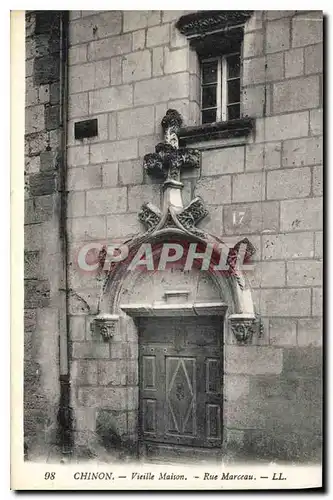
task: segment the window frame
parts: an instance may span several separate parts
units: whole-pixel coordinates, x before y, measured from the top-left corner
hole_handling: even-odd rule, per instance
[[[202,57],[200,60],[200,121],[203,126],[208,123],[212,123],[228,121],[228,108],[230,105],[228,101],[228,81],[236,80],[238,79],[241,84],[242,68],[242,45],[239,50],[228,53],[210,57]],[[203,108],[203,94],[202,90],[205,85],[203,82],[203,64],[213,61],[217,61],[216,106],[208,108]],[[227,58],[235,55],[239,55],[240,63],[239,76],[237,77],[228,78],[228,67]],[[203,111],[209,110],[212,109],[216,109],[216,118],[215,122],[207,122],[203,123],[202,116]],[[239,105],[239,115],[236,119],[241,118],[241,92],[240,95],[240,101],[230,104],[233,105]]]

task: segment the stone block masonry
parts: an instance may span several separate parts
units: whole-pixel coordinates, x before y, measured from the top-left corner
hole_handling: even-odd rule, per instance
[[[241,455],[260,456],[268,459],[278,456],[283,460],[321,460],[321,380],[322,310],[321,306],[322,266],[322,197],[321,176],[323,159],[322,138],[322,13],[299,13],[284,11],[273,17],[271,12],[263,12],[262,22],[249,33],[249,46],[244,48],[243,89],[258,89],[258,96],[264,84],[264,106],[251,106],[257,116],[255,143],[246,145],[245,168],[232,176],[233,197],[229,206],[224,206],[224,233],[260,235],[262,260],[271,262],[272,266],[257,265],[254,273],[249,277],[256,309],[265,321],[265,344],[270,344],[266,353],[264,346],[243,348],[236,346],[227,346],[225,357],[226,367],[226,380],[236,375],[247,379],[247,392],[241,391],[242,381],[236,381],[237,399],[227,394],[226,425],[232,434],[237,429],[237,437],[232,437],[234,447]],[[248,197],[255,192],[252,172],[256,172],[257,183],[262,182],[261,202],[258,206]],[[239,196],[247,197],[249,203],[238,204]],[[213,164],[218,172],[218,163],[210,151]],[[207,161],[203,160],[203,168],[213,169]],[[301,415],[307,422],[301,423],[295,415]],[[235,359],[245,359],[245,363],[237,364]],[[230,148],[230,158],[238,148]],[[271,57],[276,57],[275,64],[271,66]],[[276,205],[267,205],[270,199]],[[261,43],[263,33],[263,51]]]
[[[241,113],[255,118],[254,132],[248,137],[201,142],[201,169],[184,177],[186,198],[201,195],[211,212],[199,227],[224,239],[247,237],[256,248],[256,270],[248,276],[256,312],[261,315],[265,331],[262,338],[255,338],[251,346],[240,346],[225,332],[225,405],[223,421],[227,443],[242,456],[246,453],[275,460],[317,460],[320,453],[320,405],[322,246],[322,108],[322,13],[303,11],[257,11],[246,24],[243,44]],[[138,331],[122,322],[114,339],[106,344],[90,330],[90,321],[97,310],[101,282],[73,272],[75,252],[83,243],[116,239],[123,241],[143,230],[136,214],[145,201],[160,205],[161,186],[143,172],[142,160],[162,139],[161,120],[170,106],[181,112],[187,126],[200,124],[200,67],[197,54],[174,25],[184,11],[74,11],[69,21],[67,183],[68,191],[67,228],[70,245],[69,274],[72,288],[69,298],[70,315],[72,404],[76,414],[75,435],[77,449],[87,445],[93,452],[101,442],[107,448],[106,436],[110,430],[122,439],[135,441],[137,434],[138,382]],[[51,227],[56,213],[59,157],[54,132],[59,126],[55,84],[58,80],[59,58],[55,39],[36,55],[37,40],[31,32],[27,37],[27,127],[26,144],[27,210],[26,321],[29,346],[33,342],[41,311],[55,311],[56,277],[39,272],[47,233],[36,228]],[[98,136],[77,141],[73,135],[75,122],[97,117]],[[36,367],[32,363],[27,369],[31,375]]]
[[[152,151],[161,138],[160,122],[169,106],[182,107],[181,111],[188,120],[194,119],[193,102],[199,100],[197,95],[190,96],[190,74],[197,63],[195,58],[189,56],[186,38],[178,32],[174,25],[178,18],[159,11],[125,11],[91,12],[85,16],[79,12],[69,20],[69,52],[68,163],[69,167],[68,182],[70,206],[68,212],[68,224],[70,237],[78,244],[93,237],[122,237],[140,231],[142,227],[135,214],[144,202],[151,201],[160,204],[160,186],[153,186],[150,179],[143,175],[142,160],[144,154]],[[87,119],[93,116],[98,119],[98,137],[76,141],[73,132],[76,121]],[[194,178],[185,183],[188,194],[194,189]]]
[[[25,283],[25,303],[26,319],[25,323],[24,380],[24,439],[29,460],[47,459],[48,455],[59,451],[59,432],[57,420],[60,393],[59,376],[59,341],[61,318],[66,311],[62,309],[61,275],[60,271],[63,261],[60,233],[60,224],[59,215],[61,182],[60,173],[64,167],[63,162],[63,145],[61,141],[60,92],[60,37],[63,12],[58,11],[26,12],[26,30],[27,62],[26,93],[25,136],[26,145],[25,158]]]

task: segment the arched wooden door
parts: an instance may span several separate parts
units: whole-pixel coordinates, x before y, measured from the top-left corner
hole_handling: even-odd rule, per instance
[[[180,317],[139,318],[139,332],[140,346],[139,355],[140,377],[140,403],[139,414],[141,454],[148,458],[159,459],[195,458],[199,460],[207,458],[220,457],[222,441],[222,385],[223,375],[222,358],[223,320],[221,316]]]

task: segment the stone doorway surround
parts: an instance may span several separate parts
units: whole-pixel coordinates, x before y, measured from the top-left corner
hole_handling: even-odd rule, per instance
[[[159,244],[175,241],[181,241],[214,246],[214,262],[219,262],[222,254],[229,255],[230,248],[219,238],[196,227],[199,222],[209,214],[203,200],[199,197],[195,198],[184,208],[182,198],[183,185],[180,179],[181,169],[198,168],[200,161],[200,153],[197,149],[180,148],[178,134],[182,124],[182,118],[176,110],[169,109],[161,122],[164,134],[164,142],[156,145],[155,152],[145,155],[144,164],[145,171],[153,177],[164,179],[162,210],[149,202],[143,205],[138,217],[146,227],[146,231],[125,242],[131,255],[143,244],[155,245],[153,252],[155,258],[160,251]],[[154,288],[155,299],[141,300],[137,305],[124,302],[121,296],[128,278],[133,281],[133,271],[128,270],[124,263],[120,262],[106,271],[99,303],[99,313],[95,320],[95,325],[101,328],[101,334],[107,338],[111,337],[121,310],[130,312],[129,306],[138,314],[147,308],[155,311],[160,310],[151,304],[163,300],[167,310],[171,299],[180,294],[177,286],[175,295],[171,290],[164,290],[163,298],[157,299]],[[248,239],[235,244],[233,258],[229,263],[229,270],[227,274],[211,273],[210,277],[216,286],[216,297],[221,297],[229,306],[229,323],[237,337],[237,331],[249,329],[256,318],[250,288],[238,264],[237,254],[240,243],[245,243],[250,255],[255,251]],[[183,307],[188,308],[189,294],[186,288],[184,296],[188,295]],[[247,341],[248,335],[238,336],[239,341]],[[99,264],[105,269],[103,259]]]
[[[218,315],[224,323],[222,345],[239,342],[244,344],[250,342],[255,331],[256,320],[250,288],[236,260],[230,261],[229,273],[214,273],[200,270],[196,263],[190,271],[184,271],[176,263],[164,271],[130,270],[122,261],[105,271],[105,277],[100,296],[98,313],[91,325],[96,335],[101,334],[110,345],[111,354],[115,347],[131,351],[131,355],[122,354],[126,373],[128,364],[134,365],[134,371],[122,391],[123,396],[115,405],[114,410],[121,411],[127,414],[127,430],[126,441],[131,443],[131,447],[137,450],[138,438],[138,337],[136,318],[141,316],[162,317],[172,314],[180,316],[201,316]],[[165,142],[157,145],[155,153],[145,155],[144,166],[148,174],[164,178],[163,188],[163,201],[161,210],[150,203],[146,203],[138,215],[140,219],[146,226],[147,230],[128,241],[129,255],[134,252],[143,244],[150,244],[153,248],[153,256],[158,257],[163,243],[181,241],[214,246],[215,262],[219,262],[219,258],[223,252],[229,255],[230,248],[224,245],[220,239],[197,228],[196,224],[208,214],[202,198],[194,198],[187,207],[183,208],[182,195],[183,185],[180,180],[180,169],[189,167],[196,168],[199,164],[199,151],[186,148],[179,148],[177,133],[182,123],[179,113],[169,109],[162,121]],[[113,401],[107,401],[108,408],[113,410]],[[246,241],[247,248],[253,248],[250,242]],[[239,248],[236,244],[234,248],[236,255]],[[102,260],[101,271],[105,268]],[[228,351],[223,349],[225,357]]]

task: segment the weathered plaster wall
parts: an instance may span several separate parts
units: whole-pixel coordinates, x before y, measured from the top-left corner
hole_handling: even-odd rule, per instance
[[[235,454],[284,459],[317,459],[320,453],[321,405],[322,162],[322,14],[317,12],[257,11],[247,24],[243,50],[243,113],[256,117],[255,131],[249,140],[220,143],[218,149],[202,152],[202,171],[184,177],[184,201],[188,202],[197,193],[209,204],[210,216],[201,226],[226,239],[247,236],[257,249],[254,275],[249,275],[256,309],[263,317],[264,335],[250,346],[237,346],[232,338],[226,338],[226,369],[225,441]],[[116,338],[118,349],[110,348],[90,331],[89,323],[96,312],[101,283],[92,274],[79,272],[74,260],[84,242],[120,240],[142,230],[136,215],[143,202],[150,201],[158,205],[160,201],[160,186],[144,174],[141,160],[162,139],[160,121],[169,107],[181,112],[187,125],[198,123],[199,86],[197,60],[185,37],[176,31],[174,24],[184,11],[114,12],[75,11],[70,13],[68,157],[68,224],[70,247],[70,322],[73,393],[73,405],[76,410],[76,447],[96,443],[96,414],[102,413],[102,428],[114,428],[119,435],[132,435],[135,424],[126,413],[134,397],[131,391],[137,356],[129,338]],[[74,122],[92,117],[98,118],[98,137],[77,142],[74,138]]]
[[[62,147],[60,141],[60,13],[51,11],[45,12],[26,12],[26,103],[25,126],[25,248],[24,256],[25,268],[25,340],[24,363],[24,431],[29,459],[49,456],[58,441],[57,432],[57,413],[59,406],[59,313],[64,312],[60,297],[66,292],[59,290],[60,286],[62,255],[59,226],[60,215],[59,174],[62,164]]]

